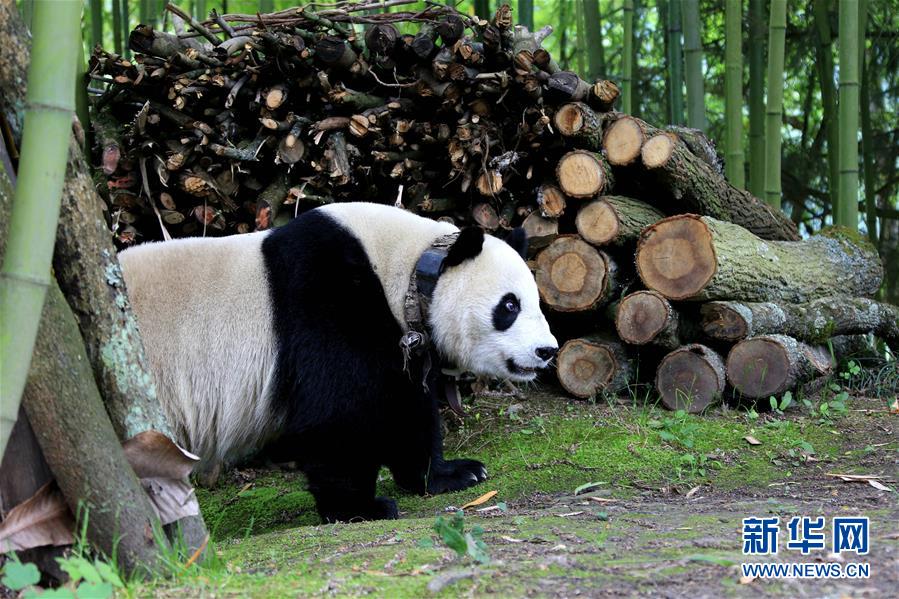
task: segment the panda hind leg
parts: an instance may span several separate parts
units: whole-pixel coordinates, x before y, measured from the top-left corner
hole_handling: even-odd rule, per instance
[[[375,496],[375,487],[379,465],[342,464],[322,463],[308,466],[304,468],[309,484],[309,489],[315,499],[318,512],[325,522],[345,522],[367,520],[392,519],[399,518],[396,504],[392,499]]]

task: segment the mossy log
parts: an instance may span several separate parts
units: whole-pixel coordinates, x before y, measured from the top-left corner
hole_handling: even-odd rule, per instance
[[[771,207],[748,192],[733,187],[704,160],[691,152],[685,143],[674,134],[662,133],[652,137],[643,144],[641,155],[644,166],[657,176],[664,187],[669,190],[683,212],[694,212],[741,225],[762,239],[795,241],[799,239],[796,225],[782,212]]]
[[[162,527],[140,482],[129,465],[100,397],[75,319],[59,287],[54,283],[48,291],[23,403],[43,453],[73,514],[82,514],[86,505],[87,535],[92,544],[107,555],[116,555],[120,564],[129,574],[156,570],[160,556],[153,530],[161,532]]]
[[[575,221],[577,231],[585,241],[598,246],[608,245],[621,246],[635,243],[644,228],[663,219],[665,215],[646,203],[626,197],[609,195],[601,197],[584,205],[578,212]]]
[[[591,398],[602,392],[615,393],[626,387],[633,374],[633,365],[625,348],[620,342],[604,336],[589,336],[570,340],[560,348],[557,358],[557,376],[563,388],[577,398]]]
[[[878,302],[873,299],[835,296],[822,298],[805,303],[793,304],[782,302],[747,302],[729,301],[709,302],[701,307],[702,320],[701,325],[704,333],[713,338],[733,342],[754,336],[766,334],[784,334],[809,343],[823,343],[832,336],[837,335],[872,333],[883,339],[894,349],[899,349],[899,307]]]
[[[661,360],[656,373],[655,385],[664,405],[671,410],[685,410],[691,413],[699,413],[721,398],[726,386],[726,377],[724,361],[715,351],[701,344],[690,344],[677,349],[668,354]]]
[[[588,198],[596,196],[612,186],[614,182],[611,169],[605,159],[598,153],[582,150],[574,150],[562,156],[557,165],[556,172],[558,183],[564,193],[573,198]]]
[[[598,250],[575,235],[561,235],[537,255],[536,279],[541,299],[551,309],[563,312],[575,312],[593,309],[612,295],[617,283],[615,275],[617,270],[616,265],[608,255]]]
[[[681,215],[665,219],[645,229],[638,243],[636,261],[639,274],[646,286],[673,300],[725,300],[802,302],[833,295],[867,296],[876,293],[882,281],[883,269],[877,252],[866,240],[858,236],[832,229],[802,241],[765,241],[738,225],[703,216]]]
[[[692,335],[687,331],[690,327],[665,297],[655,291],[641,290],[627,295],[619,301],[615,315],[615,324],[619,337],[626,343],[633,345],[643,345],[650,344],[670,350],[680,347]]]
[[[812,347],[785,335],[763,335],[746,339],[736,344],[731,350],[727,358],[727,376],[730,383],[741,396],[751,399],[766,399],[771,396],[777,396],[811,379],[828,374],[834,368],[828,349],[820,346]]]

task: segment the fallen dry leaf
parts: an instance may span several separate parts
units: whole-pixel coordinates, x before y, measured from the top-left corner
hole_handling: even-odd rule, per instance
[[[502,539],[508,542],[515,543],[521,543],[525,542],[524,540],[511,537],[507,536],[501,536],[501,540]]]
[[[70,510],[54,480],[42,486],[32,497],[11,509],[0,525],[0,552],[18,551],[46,545],[59,546],[74,544],[73,532],[75,523]]]
[[[879,490],[884,491],[891,491],[892,489],[875,480],[868,480],[869,485]]]
[[[755,579],[755,577],[753,576],[743,576],[739,579],[739,583],[744,585],[752,583]]]
[[[825,476],[827,476],[839,478],[845,482],[866,482],[872,480],[878,480],[884,478],[878,475],[856,474],[830,473],[825,473]]]
[[[745,442],[746,441],[751,445],[761,445],[762,443],[757,439],[753,436],[749,435],[745,436],[744,437]]]
[[[617,500],[614,499],[594,496],[589,496],[585,498],[587,499],[602,504],[613,503]]]
[[[469,502],[463,505],[461,509],[465,509],[478,506],[484,504],[498,494],[498,491],[492,490]]]
[[[139,478],[162,523],[168,524],[189,516],[199,515],[199,505],[188,477],[200,458],[178,446],[165,435],[157,431],[149,430],[137,434],[124,442],[122,446],[128,461]]]
[[[561,514],[556,514],[557,516],[565,518],[565,517],[569,517],[579,515],[580,515],[586,512],[583,511],[574,511],[576,512],[572,512]]]
[[[689,499],[693,496],[700,490],[701,486],[696,486],[692,488],[686,493],[685,497]]]
[[[891,413],[898,414],[899,414],[899,398],[896,398],[890,405],[890,409]]]

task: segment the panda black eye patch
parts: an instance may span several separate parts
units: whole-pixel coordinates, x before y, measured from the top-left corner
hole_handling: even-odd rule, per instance
[[[494,308],[493,313],[493,324],[496,330],[505,331],[513,325],[521,309],[519,299],[512,293],[505,294]]]

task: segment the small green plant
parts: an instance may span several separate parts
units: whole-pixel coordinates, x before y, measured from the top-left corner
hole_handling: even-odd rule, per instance
[[[846,369],[839,374],[840,378],[847,382],[861,373],[861,367],[858,363],[853,360],[850,360],[846,367]]]
[[[699,429],[699,425],[692,421],[686,410],[678,410],[671,416],[665,416],[660,420],[652,420],[648,422],[649,427],[657,430],[660,439],[666,442],[682,446],[683,448],[692,449],[694,445],[696,431]]]
[[[41,590],[33,588],[40,580],[40,572],[34,563],[23,563],[12,553],[3,569],[2,584],[14,591],[23,591],[21,596],[27,599],[37,598],[46,599],[107,599],[113,596],[116,589],[122,589],[126,586],[117,572],[109,563],[97,558],[92,561],[77,553],[65,557],[55,558],[61,569],[70,577],[65,586],[53,589]]]
[[[486,545],[482,539],[483,529],[479,526],[473,526],[469,531],[465,530],[464,514],[462,510],[458,510],[451,518],[438,517],[433,528],[441,540],[450,548],[454,550],[460,559],[467,555],[479,563],[486,564],[490,561]]]
[[[772,411],[780,415],[783,415],[788,406],[792,405],[793,399],[791,390],[784,393],[779,402],[776,397],[772,396],[769,399],[770,404]]]
[[[8,560],[2,568],[0,582],[4,586],[14,591],[20,591],[38,583],[40,579],[40,573],[37,567],[32,563],[22,563],[14,552],[7,555]]]

